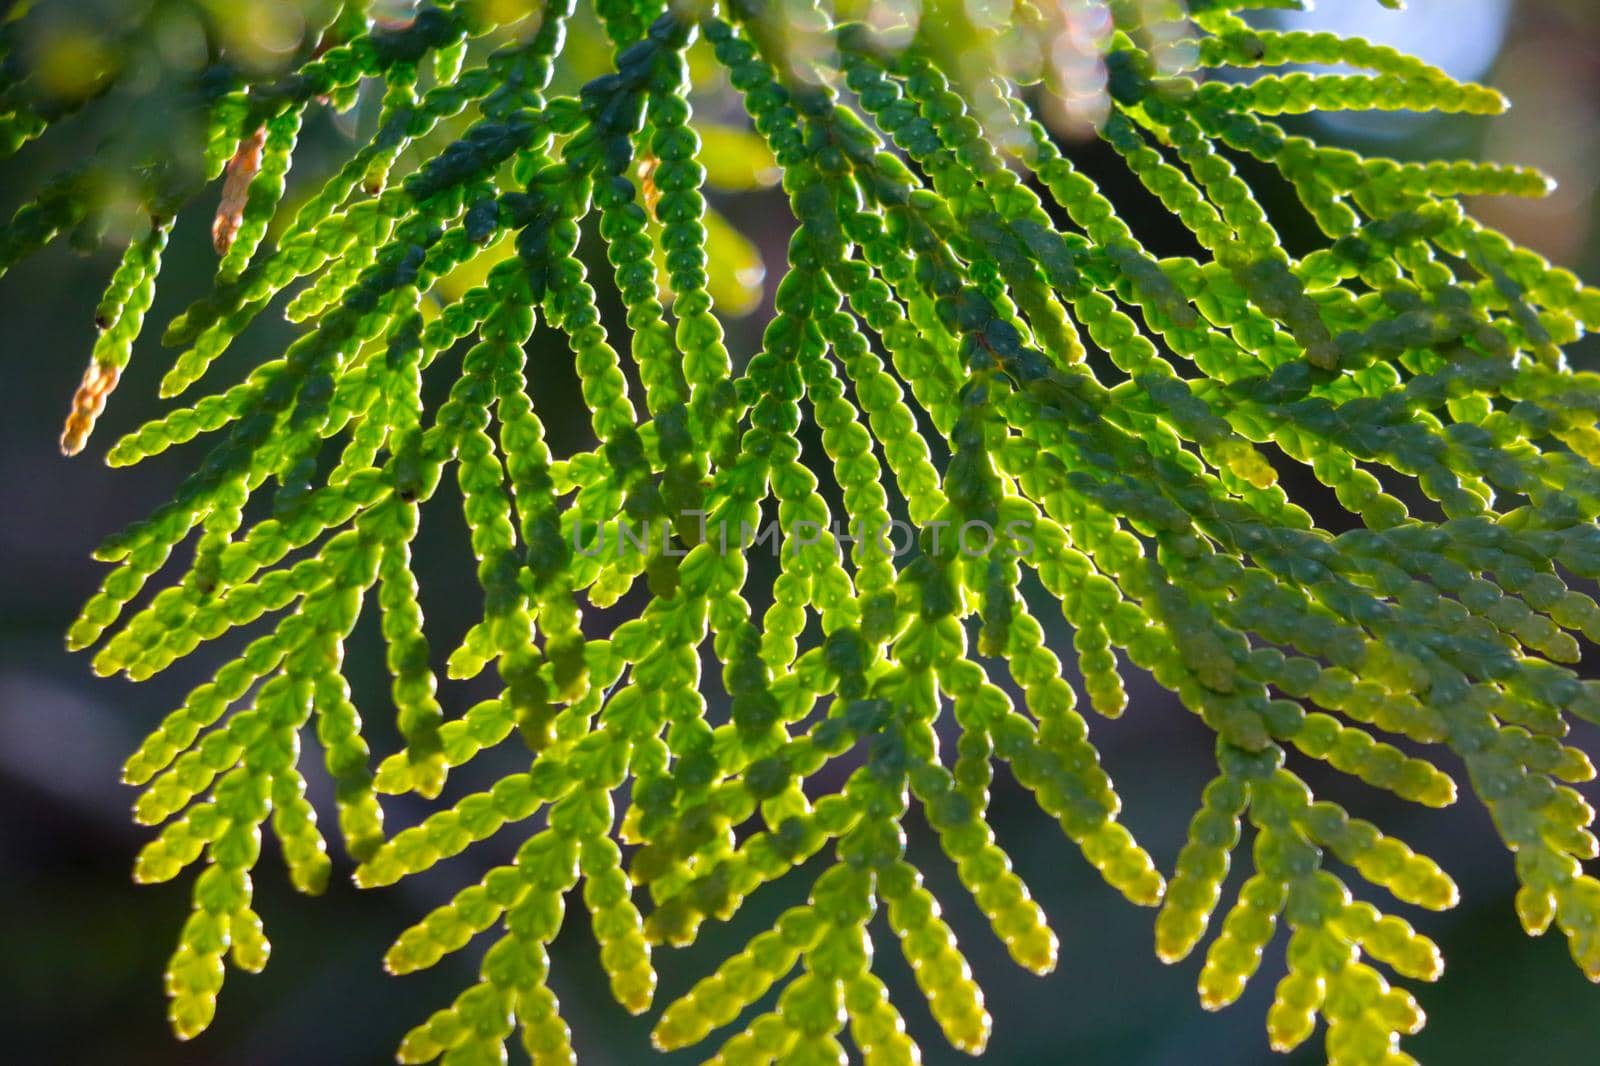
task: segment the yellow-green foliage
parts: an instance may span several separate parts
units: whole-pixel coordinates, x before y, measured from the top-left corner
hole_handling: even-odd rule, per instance
[[[575,1056],[546,977],[567,902],[581,898],[621,1006],[651,1007],[654,948],[684,944],[813,855],[827,856],[808,896],[662,1012],[654,1039],[664,1049],[702,1042],[777,987],[776,1007],[724,1039],[712,1062],[835,1062],[847,1041],[872,1064],[919,1058],[873,967],[872,919],[880,906],[950,1044],[978,1053],[993,1024],[975,976],[904,845],[908,818],[924,818],[1014,960],[1040,974],[1056,965],[1057,938],[985,822],[994,764],[1003,762],[1116,892],[1152,909],[1159,958],[1183,960],[1206,938],[1234,861],[1251,870],[1197,966],[1207,1008],[1236,1000],[1281,924],[1290,963],[1266,1022],[1273,1047],[1294,1048],[1324,1022],[1330,1061],[1395,1064],[1423,1013],[1386,975],[1433,981],[1443,965],[1429,938],[1351,892],[1360,881],[1427,909],[1452,907],[1458,888],[1432,861],[1309,790],[1288,764],[1309,758],[1426,806],[1481,801],[1516,863],[1518,916],[1532,935],[1557,926],[1586,974],[1600,979],[1600,897],[1591,809],[1573,788],[1595,772],[1562,738],[1574,718],[1600,722],[1600,684],[1574,674],[1583,642],[1600,638],[1600,607],[1571,585],[1600,578],[1600,378],[1567,366],[1561,349],[1600,324],[1600,293],[1469,218],[1461,194],[1540,195],[1545,179],[1513,166],[1373,160],[1287,133],[1265,116],[1344,108],[1498,112],[1500,96],[1367,41],[1251,28],[1226,0],[976,5],[927,0],[916,29],[888,27],[869,3],[595,1],[599,37],[564,38],[574,3],[437,2],[403,22],[370,22],[362,2],[318,5],[297,68],[273,78],[217,62],[202,77],[189,162],[139,172],[151,235],[136,237],[111,282],[71,445],[79,446],[140,330],[170,219],[209,180],[225,179],[216,286],[166,327],[177,354],[162,391],[182,393],[281,291],[302,331],[281,357],[112,445],[117,466],[209,434],[214,446],[170,502],[100,550],[111,571],[69,634],[101,673],[150,677],[235,627],[276,620],[167,719],[127,763],[140,821],[162,828],[137,861],[141,882],[202,866],[167,980],[174,1029],[189,1038],[210,1023],[226,969],[267,962],[251,884],[264,829],[278,838],[296,888],[320,892],[332,865],[297,762],[304,734],[315,729],[337,788],[337,824],[361,885],[390,885],[516,823],[539,822],[515,856],[398,937],[385,966],[412,972],[490,933],[479,982],[404,1038],[402,1061],[497,1062],[515,1032],[538,1064]],[[1017,590],[1030,572],[1064,613],[1091,708],[1124,713],[1120,660],[1150,673],[1216,733],[1215,773],[1168,877],[1117,820],[1121,805],[1045,626]],[[1201,255],[1156,258],[1034,115],[1057,86],[1046,57],[1069,15],[1107,17],[1098,134],[1193,235]],[[411,547],[445,476],[457,484],[477,561],[483,618],[447,657],[451,678],[497,672],[500,693],[461,714],[438,695]],[[704,202],[706,180],[755,185],[780,175],[797,223],[760,352],[729,351],[716,306],[749,301],[727,275],[755,254]],[[363,80],[383,83],[378,130],[332,176],[283,203],[298,130],[317,109],[350,107]],[[110,184],[92,163],[49,181],[0,234],[4,267],[103,211]],[[341,671],[344,639],[374,609],[388,648],[393,717],[405,746],[375,762]],[[517,733],[533,752],[527,769],[387,836],[379,796],[439,793],[450,771]],[[554,455],[541,422],[540,365],[574,366],[593,428],[590,450]],[[1296,257],[1231,159],[1243,155],[1280,173],[1325,237]],[[55,103],[8,63],[0,146],[12,153],[105,85]],[[792,538],[768,590],[714,531],[758,526],[764,502]],[[1276,480],[1293,463],[1331,489],[1356,528],[1323,531]],[[585,225],[603,240],[628,329],[608,332],[577,247]],[[753,127],[702,133],[690,101],[716,88],[742,101]],[[917,545],[905,556],[837,537],[904,515]],[[633,619],[601,635],[583,616],[643,585],[649,596]],[[435,357],[471,341],[443,404],[422,402]],[[646,522],[647,545],[591,556],[574,540]],[[184,576],[139,604],[149,578],[193,535]],[[715,659],[732,706],[714,726],[701,662]],[[529,346],[537,318],[566,338],[571,353]],[[806,782],[837,763],[847,783],[821,796]],[[8,41],[51,3],[14,7]],[[985,551],[968,552],[954,529],[991,530]],[[796,428],[817,425],[823,452],[803,455]],[[606,51],[606,71],[553,84]],[[271,516],[246,523],[246,503],[266,491]]]

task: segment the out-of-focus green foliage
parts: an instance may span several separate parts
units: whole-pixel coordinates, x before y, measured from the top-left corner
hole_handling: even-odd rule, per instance
[[[64,234],[87,243],[141,216],[99,309],[101,333],[63,445],[79,449],[140,335],[170,223],[219,178],[217,284],[167,326],[166,395],[182,394],[281,292],[303,333],[278,360],[112,445],[119,466],[211,433],[218,441],[169,504],[101,549],[112,570],[69,634],[101,673],[147,678],[235,628],[278,617],[168,718],[127,763],[140,821],[163,828],[137,861],[141,882],[203,866],[167,980],[174,1029],[189,1038],[210,1022],[227,964],[255,971],[269,952],[250,889],[264,826],[276,836],[296,887],[319,892],[332,867],[298,764],[302,734],[314,730],[337,788],[337,826],[363,885],[389,885],[518,822],[538,820],[517,855],[399,937],[385,965],[414,972],[494,928],[479,982],[405,1037],[402,1061],[498,1062],[515,1032],[537,1063],[574,1058],[547,976],[547,948],[578,885],[618,1001],[633,1012],[652,1005],[655,947],[686,944],[758,888],[827,850],[809,896],[661,1014],[656,1043],[681,1048],[743,1017],[714,1062],[837,1062],[847,1039],[874,1064],[919,1058],[873,969],[869,923],[881,905],[949,1042],[978,1053],[992,1025],[977,982],[903,844],[913,798],[1014,960],[1037,973],[1055,966],[1058,942],[984,820],[994,765],[1004,762],[1118,893],[1153,908],[1158,956],[1181,960],[1204,939],[1249,822],[1251,870],[1199,967],[1204,1004],[1237,999],[1281,921],[1290,960],[1266,1023],[1274,1047],[1296,1047],[1324,1020],[1330,1061],[1399,1064],[1422,1011],[1379,971],[1431,981],[1443,963],[1428,937],[1350,892],[1349,872],[1407,903],[1447,909],[1458,890],[1435,863],[1311,791],[1285,764],[1290,749],[1425,806],[1454,803],[1459,784],[1432,760],[1450,752],[1515,859],[1523,926],[1560,929],[1585,973],[1600,978],[1600,885],[1580,866],[1598,852],[1579,784],[1594,767],[1562,739],[1573,719],[1600,721],[1600,687],[1570,667],[1600,634],[1600,606],[1573,585],[1600,577],[1600,378],[1567,367],[1561,349],[1600,323],[1600,294],[1465,215],[1462,194],[1540,195],[1545,180],[1516,166],[1369,160],[1289,134],[1266,117],[1340,108],[1498,112],[1500,96],[1369,42],[1249,26],[1226,1],[773,4],[595,0],[593,30],[566,36],[573,3],[146,4],[100,23],[64,2],[14,5],[3,29],[0,149],[14,154],[53,123],[170,104],[160,135],[139,121],[108,125],[107,151],[46,182],[0,233],[0,269]],[[1216,768],[1169,880],[1118,820],[1120,802],[1023,585],[1026,573],[1066,615],[1090,707],[1123,713],[1122,664],[1148,671],[1217,733]],[[447,659],[452,679],[496,670],[501,694],[446,719],[410,563],[423,510],[447,473],[456,482],[478,565],[484,616]],[[760,353],[730,353],[716,313],[750,311],[760,296],[760,253],[707,205],[701,187],[755,188],[781,178],[797,223]],[[1194,254],[1157,258],[1040,121],[1104,137],[1135,179],[1194,235]],[[375,762],[340,668],[344,643],[371,600],[382,623],[401,749]],[[386,837],[380,795],[439,796],[449,772],[517,732],[533,752],[528,768]],[[322,183],[284,198],[301,124],[365,97],[379,109],[376,130]],[[593,424],[592,448],[553,455],[540,416],[539,360],[573,365]],[[1326,237],[1314,251],[1292,256],[1234,162],[1241,155],[1277,172]],[[1351,530],[1324,531],[1276,483],[1285,464],[1305,465],[1349,513]],[[577,249],[585,223],[602,239],[629,329],[613,340]],[[423,381],[441,352],[474,338],[443,404],[424,403]],[[780,528],[775,580],[752,579],[764,506]],[[639,587],[645,606],[609,633],[583,623]],[[134,608],[147,583],[193,535],[183,576]],[[728,722],[708,715],[709,661],[732,700]],[[571,354],[528,348],[537,317],[566,338]],[[802,456],[797,428],[819,426],[824,455]],[[848,769],[837,792],[806,785],[834,763]],[[716,108],[738,98],[750,127]],[[745,1012],[781,984],[772,1012]]]

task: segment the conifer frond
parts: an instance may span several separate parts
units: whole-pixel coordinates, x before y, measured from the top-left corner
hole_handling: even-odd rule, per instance
[[[1583,972],[1600,981],[1600,901],[1587,755],[1562,741],[1574,719],[1600,722],[1600,685],[1573,670],[1600,621],[1585,585],[1600,577],[1600,377],[1568,365],[1562,349],[1600,324],[1600,293],[1466,215],[1461,195],[1543,195],[1545,178],[1515,165],[1370,159],[1285,131],[1273,116],[1348,109],[1496,113],[1502,97],[1367,40],[1256,28],[1234,12],[1278,3],[1102,1],[1100,138],[1194,239],[1195,255],[1157,256],[1041,120],[1062,73],[1001,42],[1050,39],[1074,5],[1015,4],[996,14],[929,0],[914,26],[885,26],[870,6],[595,0],[610,69],[585,81],[564,68],[566,33],[592,32],[570,0],[509,6],[427,0],[404,22],[373,20],[363,2],[326,5],[290,71],[264,78],[214,56],[192,100],[198,143],[168,146],[137,175],[146,229],[133,237],[100,305],[92,362],[61,441],[76,453],[135,347],[171,224],[209,182],[221,182],[215,284],[166,326],[165,397],[185,393],[281,294],[300,335],[279,358],[116,441],[107,460],[122,466],[207,436],[211,449],[170,501],[98,552],[112,568],[68,635],[102,673],[148,678],[240,626],[255,634],[128,759],[139,822],[163,827],[137,860],[140,882],[202,867],[166,980],[174,1031],[187,1039],[210,1023],[227,966],[259,970],[269,951],[251,893],[264,830],[276,837],[296,889],[321,892],[333,867],[298,761],[313,729],[336,787],[336,825],[360,886],[391,885],[513,825],[519,851],[396,939],[385,967],[411,973],[488,934],[479,980],[403,1038],[400,1061],[499,1062],[514,1035],[538,1064],[575,1057],[548,980],[550,944],[581,897],[618,1003],[635,1013],[652,1006],[657,948],[687,944],[761,887],[824,855],[807,897],[660,1013],[653,1040],[669,1050],[709,1040],[777,988],[776,1007],[723,1036],[711,1062],[838,1061],[847,1040],[868,1063],[916,1062],[920,1054],[872,967],[880,906],[948,1042],[981,1052],[997,1015],[905,846],[908,821],[924,820],[1011,957],[1036,974],[1057,966],[1058,939],[986,820],[995,766],[1003,763],[1115,892],[1154,911],[1157,956],[1173,963],[1202,947],[1198,993],[1213,1010],[1238,999],[1282,925],[1290,963],[1266,1020],[1272,1047],[1295,1048],[1324,1021],[1329,1061],[1397,1063],[1424,1016],[1397,980],[1436,980],[1443,962],[1429,937],[1354,895],[1372,888],[1430,910],[1454,906],[1458,887],[1433,861],[1312,791],[1287,765],[1308,759],[1427,807],[1472,793],[1515,858],[1518,915],[1531,935],[1559,927]],[[1169,876],[1128,830],[1079,701],[1104,717],[1129,713],[1124,668],[1149,672],[1216,734],[1216,768]],[[752,252],[707,205],[707,185],[755,187],[778,173],[796,223],[759,352],[729,346],[719,292],[741,301],[715,248]],[[454,648],[424,629],[414,545],[447,476],[471,538],[483,615]],[[53,176],[0,232],[0,270],[118,206],[106,162]],[[298,131],[318,110],[348,108],[374,82],[377,131],[335,170],[299,188]],[[391,833],[379,796],[439,796],[450,772],[518,733],[529,767]],[[0,152],[11,154],[117,85],[54,101],[9,62],[0,96]],[[345,642],[364,611],[379,617],[393,698],[358,714],[341,670]],[[570,358],[593,431],[587,449],[560,455],[550,441],[542,367]],[[1299,257],[1234,161],[1244,155],[1278,172],[1326,239]],[[1322,530],[1279,482],[1292,464],[1332,491],[1353,529]],[[457,714],[446,681],[494,671],[500,693]],[[646,606],[604,636],[584,620],[638,589]],[[374,761],[361,716],[392,716],[402,746]],[[1036,580],[1071,630],[1070,652],[1021,589]],[[423,388],[458,341],[467,350],[442,404]],[[775,516],[780,550],[770,579],[750,564]],[[173,552],[189,553],[182,577],[145,595]],[[1250,873],[1218,920],[1226,876],[1236,860]],[[725,722],[711,710],[709,667],[731,698]],[[825,766],[846,780],[834,794],[806,788]],[[0,28],[0,48],[28,26],[24,4]],[[604,242],[604,265],[579,255],[584,231]],[[819,428],[821,453],[803,451],[797,428]],[[626,329],[601,313],[614,289]]]

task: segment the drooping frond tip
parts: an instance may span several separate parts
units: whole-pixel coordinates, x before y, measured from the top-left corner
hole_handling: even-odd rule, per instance
[[[827,854],[807,896],[659,1015],[657,1047],[697,1045],[779,987],[776,1004],[724,1040],[711,1062],[838,1061],[847,1042],[869,1063],[920,1058],[873,963],[880,908],[948,1042],[975,1054],[991,1039],[991,1010],[936,897],[905,853],[914,806],[1011,957],[1036,974],[1058,965],[1058,937],[994,834],[987,809],[1001,763],[1114,890],[1153,912],[1157,956],[1176,963],[1207,941],[1233,862],[1249,866],[1197,964],[1201,1003],[1215,1010],[1239,998],[1281,923],[1289,960],[1266,1021],[1272,1047],[1293,1049],[1324,1023],[1330,1061],[1398,1063],[1424,1016],[1398,980],[1437,980],[1443,960],[1427,934],[1352,893],[1358,881],[1430,911],[1454,906],[1458,887],[1430,858],[1311,790],[1291,766],[1309,759],[1430,808],[1472,793],[1515,858],[1518,916],[1532,935],[1559,927],[1584,973],[1600,980],[1600,895],[1585,754],[1563,740],[1573,720],[1600,721],[1600,685],[1574,671],[1600,613],[1584,586],[1600,576],[1600,377],[1571,367],[1563,350],[1600,323],[1600,294],[1466,214],[1463,196],[1544,194],[1544,176],[1505,164],[1370,159],[1284,129],[1273,117],[1341,109],[1496,113],[1502,97],[1367,40],[1258,27],[1222,1],[987,5],[667,4],[650,0],[485,4],[434,0],[397,19],[359,2],[316,6],[291,69],[268,76],[213,53],[192,94],[197,144],[152,151],[136,182],[102,180],[97,161],[49,181],[0,233],[0,269],[114,209],[109,190],[135,188],[151,225],[130,241],[99,309],[99,339],[62,443],[79,451],[141,332],[171,221],[215,182],[216,283],[166,326],[168,397],[187,390],[282,295],[298,339],[240,381],[142,426],[109,449],[120,466],[208,435],[212,449],[171,501],[100,549],[111,571],[68,635],[101,672],[149,678],[239,626],[254,634],[127,761],[139,821],[161,827],[135,868],[141,882],[202,866],[166,984],[180,1037],[208,1025],[228,966],[255,971],[268,957],[251,887],[264,829],[276,836],[296,888],[320,892],[335,866],[299,767],[302,736],[314,729],[336,788],[335,820],[360,886],[388,885],[539,816],[519,850],[398,937],[383,964],[407,974],[490,934],[476,983],[403,1037],[401,1061],[497,1062],[514,1034],[538,1064],[576,1056],[549,982],[550,945],[580,898],[619,1004],[636,1013],[652,1006],[657,949],[688,944],[764,886]],[[1216,734],[1215,769],[1177,856],[1150,855],[1130,833],[1078,699],[1105,717],[1129,713],[1126,668],[1148,672]],[[463,635],[424,631],[417,530],[449,476],[471,537],[483,616]],[[761,274],[759,252],[707,203],[707,187],[757,188],[779,175],[795,225],[758,351],[723,334]],[[1063,108],[1080,116],[1193,239],[1195,255],[1153,255],[1050,127]],[[393,685],[383,705],[403,744],[376,762],[342,671],[343,647],[375,600]],[[392,832],[382,795],[438,796],[451,772],[517,733],[531,750],[526,768]],[[0,146],[12,153],[76,109],[138,102],[112,80],[69,108],[6,63]],[[288,175],[310,118],[359,104],[377,120],[332,172]],[[545,429],[554,404],[540,365],[569,359],[582,391],[588,446],[561,452]],[[1300,256],[1235,162],[1247,158],[1280,174],[1319,241]],[[1331,489],[1344,533],[1322,528],[1279,482],[1294,467]],[[499,693],[462,711],[451,683],[493,670]],[[141,601],[150,578],[193,536],[188,570]],[[457,346],[465,350],[442,404],[423,388]],[[642,608],[604,634],[594,618],[637,589]],[[0,31],[9,49],[31,23],[20,7]],[[269,491],[270,517],[246,521],[247,504]]]

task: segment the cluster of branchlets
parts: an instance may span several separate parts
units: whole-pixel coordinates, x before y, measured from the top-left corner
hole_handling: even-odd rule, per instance
[[[140,822],[163,827],[137,863],[141,881],[204,864],[167,982],[174,1028],[189,1037],[210,1023],[226,962],[251,971],[267,961],[250,878],[269,824],[299,889],[319,892],[332,867],[297,765],[301,733],[313,727],[335,783],[339,830],[362,885],[387,885],[542,814],[518,853],[401,935],[384,961],[396,974],[421,969],[498,927],[476,983],[404,1038],[402,1061],[496,1062],[515,1033],[538,1064],[575,1057],[548,980],[549,949],[578,884],[618,1002],[638,1013],[654,999],[653,947],[688,944],[757,889],[831,848],[808,897],[663,1012],[654,1036],[663,1049],[698,1043],[782,985],[776,1004],[723,1044],[715,1062],[838,1061],[848,1039],[868,1062],[915,1062],[918,1053],[872,964],[871,922],[880,905],[941,1030],[956,1048],[981,1051],[992,1026],[978,983],[904,845],[912,799],[1012,958],[1036,973],[1054,968],[1058,941],[985,820],[996,762],[1004,764],[1113,888],[1156,913],[1157,954],[1176,962],[1204,940],[1249,822],[1252,868],[1206,951],[1198,983],[1208,1009],[1239,998],[1281,921],[1290,959],[1267,1019],[1273,1046],[1292,1049],[1325,1020],[1331,1062],[1399,1063],[1423,1013],[1379,971],[1432,981],[1443,964],[1427,936],[1354,896],[1333,861],[1409,904],[1446,909],[1458,890],[1435,863],[1311,791],[1285,764],[1291,750],[1421,805],[1454,803],[1456,780],[1381,734],[1454,753],[1516,862],[1518,914],[1531,934],[1558,926],[1584,972],[1600,978],[1600,884],[1580,864],[1600,852],[1578,785],[1595,769],[1564,737],[1573,718],[1600,722],[1600,686],[1573,673],[1584,641],[1600,640],[1600,605],[1571,585],[1600,577],[1600,379],[1568,368],[1561,348],[1600,324],[1600,294],[1466,216],[1456,196],[1542,193],[1545,180],[1521,167],[1368,159],[1285,132],[1269,116],[1333,109],[1499,110],[1500,96],[1362,39],[1252,29],[1229,0],[1190,0],[1186,22],[1177,6],[1113,0],[1104,138],[1139,182],[1192,233],[1204,256],[1156,258],[1034,118],[1025,91],[998,73],[949,72],[921,38],[889,47],[870,25],[741,0],[717,12],[642,0],[595,0],[615,65],[572,97],[548,95],[575,3],[553,0],[509,44],[482,55],[494,5],[426,3],[408,25],[368,28],[359,2],[338,5],[322,52],[270,85],[220,77],[203,98],[205,175],[236,186],[215,286],[165,329],[176,356],[162,394],[181,394],[281,295],[303,334],[240,383],[137,429],[109,451],[121,466],[214,432],[221,440],[171,502],[100,550],[114,567],[69,634],[102,672],[149,678],[231,630],[280,616],[171,714],[126,765]],[[704,165],[690,101],[693,62],[717,68],[775,157],[797,225],[758,354],[730,354],[709,293]],[[1060,605],[1090,708],[1125,713],[1124,667],[1144,669],[1217,733],[1216,767],[1169,880],[1129,832],[1029,583]],[[439,694],[411,559],[425,503],[453,475],[476,559],[483,614],[446,659],[452,680],[495,669],[501,693],[450,719]],[[1004,536],[979,556],[927,535],[905,560],[821,533],[782,552],[769,590],[698,530],[759,525],[766,506],[784,527],[1023,525],[1031,552]],[[130,244],[99,308],[101,335],[63,443],[80,448],[140,333],[178,197]],[[281,206],[299,129],[314,108],[350,106],[364,78],[383,82],[377,133],[291,213]],[[373,763],[340,663],[366,598],[377,600],[402,750]],[[594,435],[590,451],[553,455],[525,360],[537,319],[566,338]],[[0,231],[0,270],[94,216],[101,184],[83,168],[52,181]],[[530,767],[386,837],[379,795],[439,796],[450,771],[517,732],[534,753]],[[1222,147],[1277,169],[1327,239],[1296,259]],[[1282,457],[1307,467],[1361,526],[1328,534],[1277,483]],[[578,247],[586,220],[601,238],[628,332],[614,342]],[[14,151],[59,115],[0,91],[0,152]],[[573,552],[574,530],[668,526],[685,550],[613,536],[617,553]],[[649,604],[604,639],[584,636],[584,611],[614,604],[642,582]],[[445,402],[425,406],[422,379],[440,353],[471,339]],[[437,305],[437,282],[497,246],[509,248],[479,284]],[[195,557],[179,581],[129,609],[191,533]],[[731,703],[713,726],[702,665],[708,648]],[[462,132],[408,171],[408,149],[459,123]],[[822,455],[804,457],[796,432],[807,418],[821,430]],[[807,781],[835,762],[846,784],[820,797]],[[1218,67],[1269,69],[1251,80],[1205,80]],[[245,506],[266,490],[272,514],[247,525]],[[1356,73],[1277,72],[1288,63],[1348,67]]]

